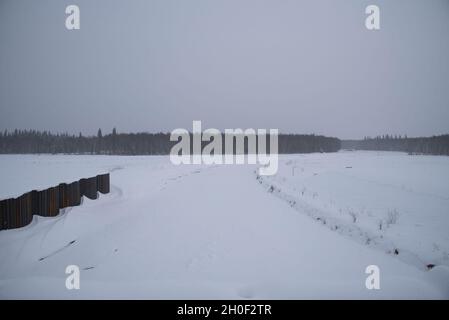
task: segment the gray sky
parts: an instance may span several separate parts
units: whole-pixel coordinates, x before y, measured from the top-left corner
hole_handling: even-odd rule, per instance
[[[191,130],[192,120],[203,120],[203,128],[279,128],[281,132],[325,134],[342,138],[355,138],[386,133],[414,136],[449,133],[449,0],[398,0],[392,1],[328,0],[176,0],[120,1],[0,0],[0,129],[26,128],[92,134],[100,127],[107,134],[115,125],[119,132],[168,131],[181,127]],[[370,31],[365,28],[365,6],[375,4],[381,8],[381,31]],[[78,4],[81,12],[81,30],[69,31],[65,28],[65,6]]]

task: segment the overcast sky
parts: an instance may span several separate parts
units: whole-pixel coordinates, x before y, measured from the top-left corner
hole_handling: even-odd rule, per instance
[[[322,134],[344,138],[353,138],[388,133],[416,136],[449,133],[449,0],[397,0],[393,1],[329,0],[176,0],[120,1],[0,0],[0,129],[29,128],[62,132],[93,134],[101,127],[104,133],[110,132],[115,125],[119,132],[170,131],[179,127],[191,129],[192,120],[203,120],[203,128],[278,128],[281,132]],[[381,8],[381,31],[370,31],[365,28],[365,7],[371,3]],[[65,6],[77,3],[81,12],[81,30],[69,31],[65,28]]]

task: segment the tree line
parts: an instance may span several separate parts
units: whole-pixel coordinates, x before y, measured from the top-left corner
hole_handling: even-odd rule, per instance
[[[117,155],[164,155],[169,154],[172,147],[178,141],[170,141],[170,133],[120,133],[114,128],[111,133],[103,135],[101,129],[99,129],[97,135],[85,136],[80,133],[77,135],[65,133],[52,133],[48,131],[26,130],[17,130],[0,132],[0,154],[94,154]],[[278,138],[278,152],[283,154],[292,153],[335,152],[339,150],[341,146],[341,142],[338,138],[328,137],[318,135],[280,134]]]
[[[449,155],[449,134],[427,137],[416,137],[410,138],[406,136],[391,135],[387,135],[377,136],[373,138],[370,137],[366,137],[362,140],[350,140],[342,141],[342,148],[347,149],[368,150],[391,151],[399,151],[406,152],[409,154],[420,154],[443,155]]]

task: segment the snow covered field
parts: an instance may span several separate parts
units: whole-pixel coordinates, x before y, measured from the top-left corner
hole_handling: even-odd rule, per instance
[[[305,213],[331,229],[389,253],[400,252],[397,257],[424,270],[429,265],[449,265],[449,158],[430,156],[409,156],[403,153],[385,152],[341,152],[336,154],[320,155],[322,154],[283,156],[277,176],[259,177],[260,182],[269,188],[278,197],[285,200],[301,213]]]
[[[85,198],[81,206],[72,208],[54,218],[36,217],[30,225],[20,229],[0,231],[0,298],[229,298],[233,299],[298,298],[449,298],[449,157],[411,156],[400,153],[354,152],[341,152],[334,154],[281,155],[278,174],[271,177],[258,177],[254,166],[244,165],[222,166],[173,166],[167,157],[0,155],[0,198],[15,196],[28,191],[111,171],[111,193],[92,201]],[[81,268],[81,290],[66,290],[66,266],[75,264]],[[367,290],[365,286],[365,267],[375,264],[380,268],[380,290]],[[428,271],[427,265],[436,265]]]

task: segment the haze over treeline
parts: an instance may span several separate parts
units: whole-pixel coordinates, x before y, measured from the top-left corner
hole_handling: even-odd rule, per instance
[[[15,130],[11,132],[7,131],[0,133],[0,153],[47,153],[86,154],[105,154],[128,155],[160,155],[169,154],[171,149],[178,141],[170,141],[170,133],[118,133],[114,127],[112,133],[105,134],[99,129],[96,136],[72,135],[66,133],[58,134],[54,134],[47,131],[25,130]],[[337,138],[314,135],[286,134],[280,134],[278,138],[278,153],[284,153],[337,152],[341,146],[341,141]],[[225,153],[225,135],[222,134],[222,149]],[[267,134],[267,151],[270,151],[269,136]],[[245,141],[245,153],[248,149],[247,144]],[[209,142],[202,142],[203,147]],[[190,139],[191,150],[193,139]],[[233,152],[235,152],[235,143],[234,148]]]
[[[163,155],[168,154],[177,141],[170,141],[170,133],[120,133],[114,128],[111,133],[105,134],[99,129],[96,135],[86,136],[81,134],[73,135],[66,133],[52,133],[47,131],[25,130],[4,131],[0,133],[0,153],[5,154],[48,153],[53,154],[57,153],[74,154],[105,154],[128,155]],[[337,138],[310,134],[279,134],[279,154],[297,153],[328,152],[336,152],[342,149],[391,151],[400,151],[415,154],[449,155],[449,134],[429,137],[411,137],[388,134],[372,138],[367,136],[362,140],[341,140]],[[222,135],[222,150],[225,151],[225,135]],[[269,140],[267,136],[267,148],[269,152]],[[202,141],[202,147],[209,143]],[[245,152],[247,152],[247,144],[245,140]],[[192,133],[190,138],[192,151]]]
[[[391,135],[387,134],[386,135],[378,136],[373,138],[369,137],[366,137],[362,140],[350,140],[342,141],[342,148],[348,149],[365,150],[390,151],[402,151],[411,154],[421,154],[444,155],[449,155],[449,134],[429,137],[416,137],[410,138],[406,136]]]

